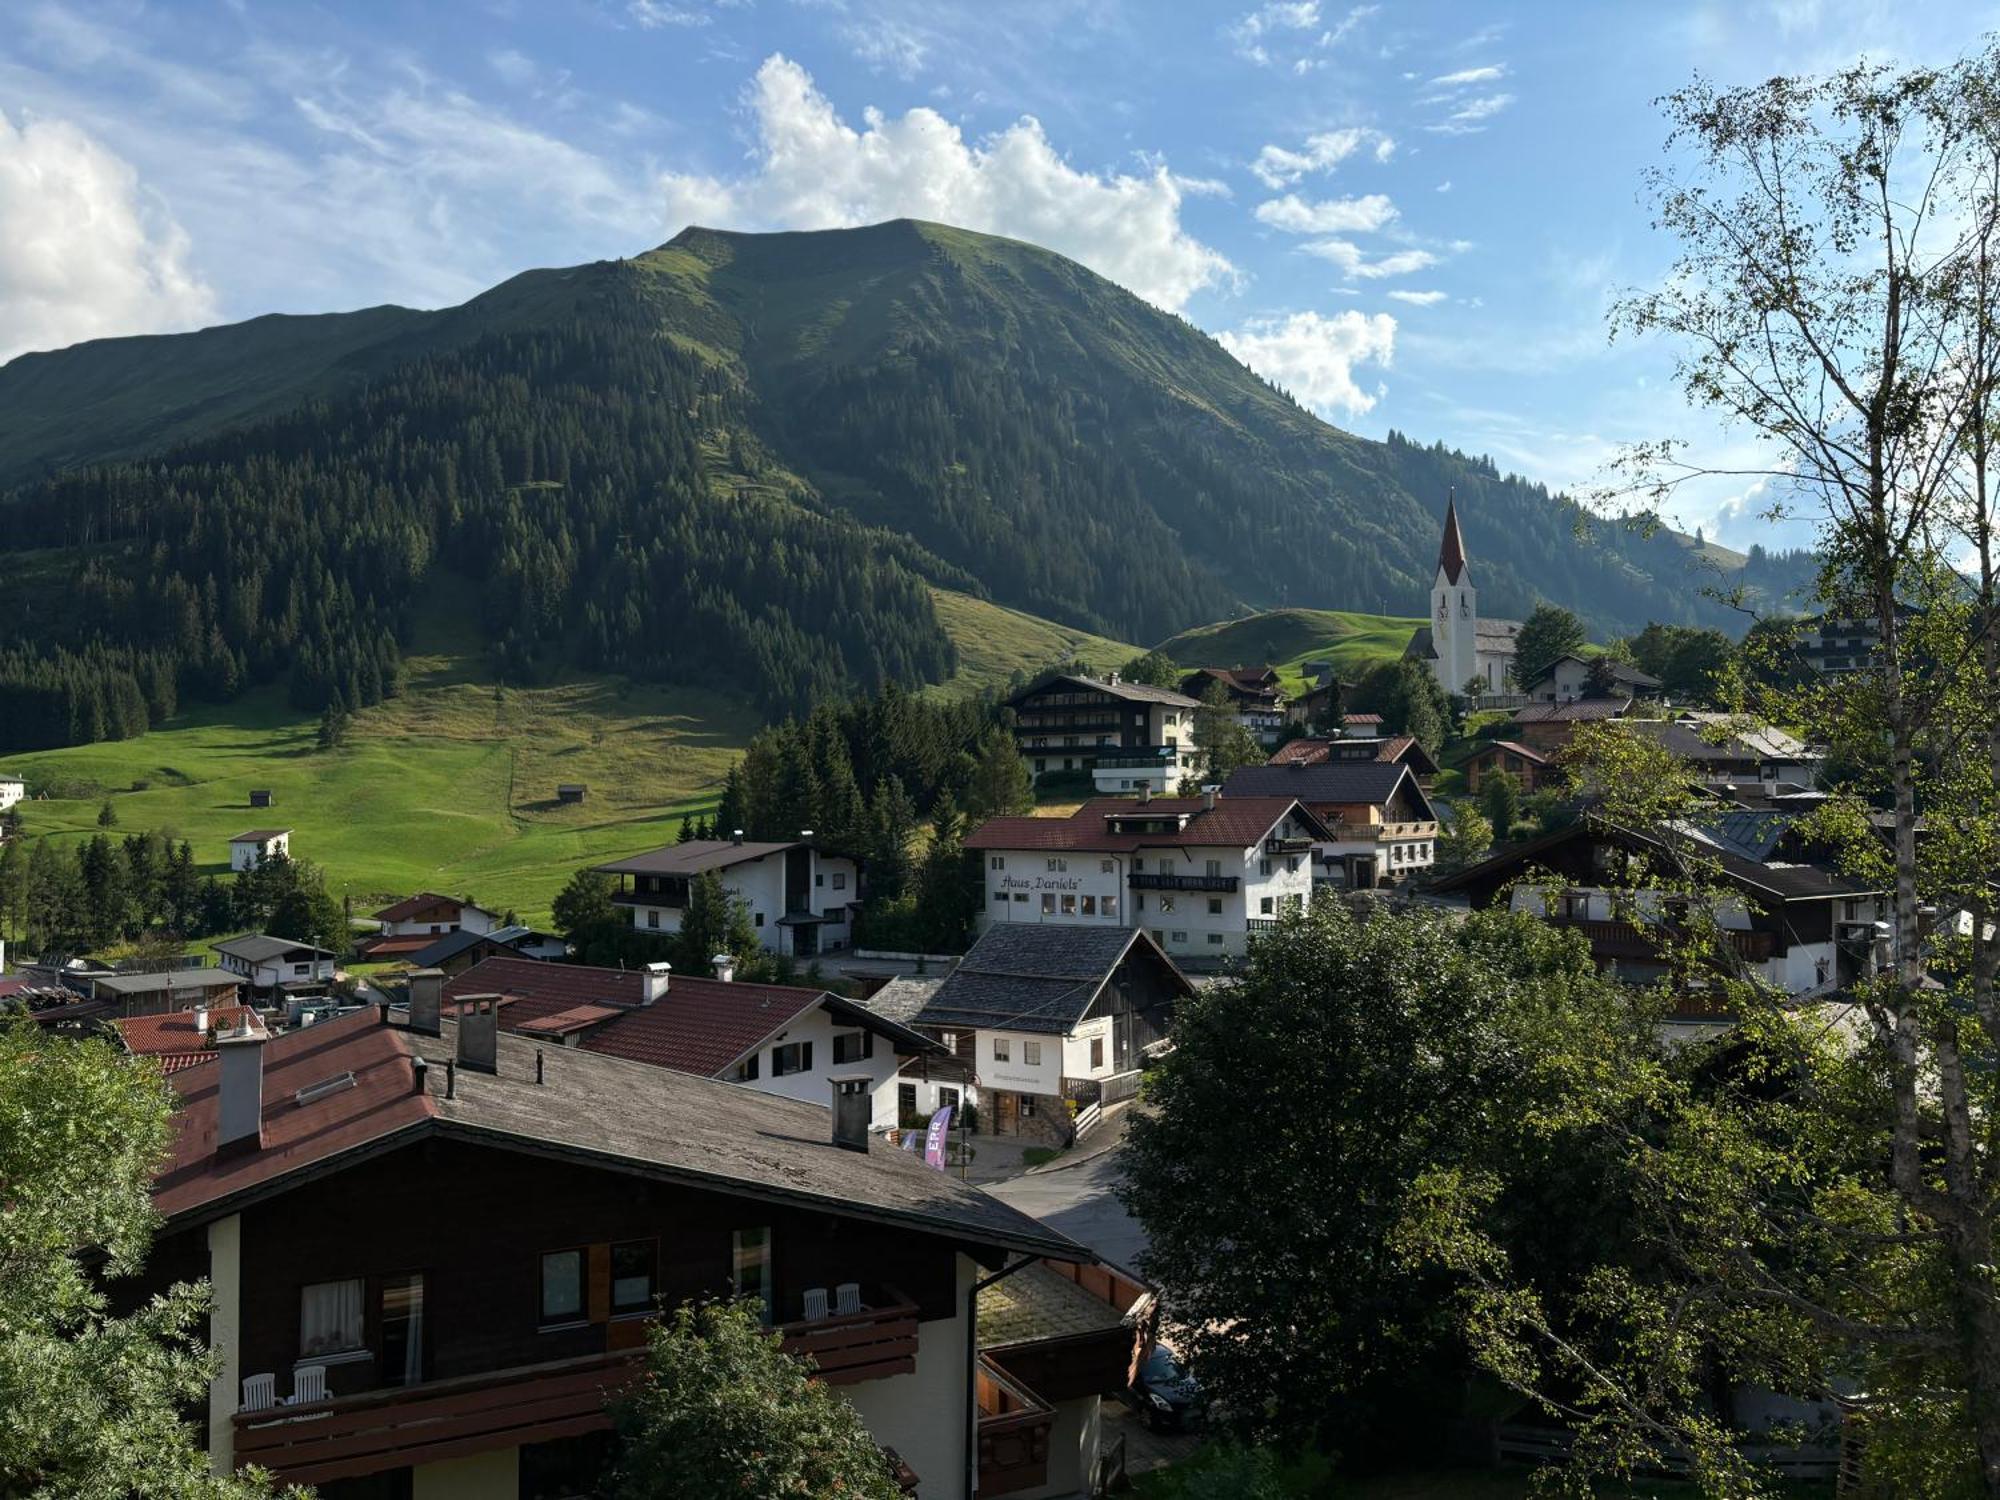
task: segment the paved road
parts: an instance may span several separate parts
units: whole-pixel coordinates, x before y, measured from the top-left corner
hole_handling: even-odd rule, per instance
[[[1077,1154],[1085,1159],[1032,1172],[988,1187],[989,1192],[1092,1249],[1117,1265],[1135,1269],[1146,1242],[1144,1231],[1117,1200],[1114,1190],[1121,1174],[1121,1154],[1108,1132],[1117,1131],[1116,1141],[1122,1141],[1126,1114],[1105,1123],[1106,1136],[1089,1138]]]

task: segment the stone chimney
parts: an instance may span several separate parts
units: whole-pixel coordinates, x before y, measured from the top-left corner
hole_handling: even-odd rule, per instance
[[[456,1062],[461,1069],[489,1074],[497,1074],[497,1040],[499,1025],[499,996],[494,993],[461,997],[457,1003]]]
[[[839,1147],[864,1153],[868,1153],[871,1104],[868,1080],[862,1079],[845,1079],[833,1081],[832,1118],[832,1143]]]
[[[641,986],[640,993],[642,1005],[652,1005],[668,992],[671,964],[665,961],[657,961],[646,964],[641,973]]]
[[[720,982],[729,983],[733,981],[735,962],[733,955],[725,952],[717,952],[711,959],[715,979]]]
[[[269,1038],[262,1024],[246,1011],[238,1029],[218,1036],[218,1104],[215,1154],[218,1159],[249,1153],[262,1148],[263,1049]]]
[[[1207,784],[1201,788],[1204,811],[1211,811],[1215,809],[1220,792],[1220,787],[1215,784]]]
[[[412,1031],[431,1036],[441,1036],[443,990],[446,976],[440,969],[413,970],[408,976],[409,1013],[408,1026]]]
[[[1107,685],[1115,686],[1120,684],[1120,674],[1118,670],[1114,669],[1107,672],[1105,679]]]

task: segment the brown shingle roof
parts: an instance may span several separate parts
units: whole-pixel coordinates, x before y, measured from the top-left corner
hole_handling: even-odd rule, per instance
[[[439,906],[486,911],[475,903],[455,897],[423,890],[373,914],[376,919],[386,922],[409,920],[424,912]]]
[[[206,1035],[196,1031],[194,1012],[190,1010],[112,1020],[128,1054],[155,1057],[168,1072],[213,1058],[214,1053]],[[235,1028],[244,1016],[252,1014],[251,1007],[223,1004],[210,1012],[212,1027],[225,1031]]]
[[[965,839],[965,848],[979,850],[1031,849],[1119,852],[1156,847],[1247,847],[1258,842],[1292,809],[1317,826],[1317,818],[1294,797],[1268,796],[1222,797],[1207,811],[1201,798],[1154,798],[1144,804],[1128,798],[1093,798],[1066,818],[1004,817],[989,819]],[[1112,832],[1108,821],[1114,817],[1134,819],[1150,815],[1169,819],[1188,813],[1184,826],[1173,832]]]
[[[724,840],[693,840],[656,849],[592,867],[601,873],[632,874],[694,875],[721,869],[798,847],[800,841],[738,843]]]

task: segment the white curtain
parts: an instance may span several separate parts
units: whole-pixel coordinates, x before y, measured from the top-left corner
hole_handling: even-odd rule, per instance
[[[357,1279],[306,1286],[302,1292],[301,1327],[301,1357],[309,1357],[356,1349],[363,1343],[363,1282]]]

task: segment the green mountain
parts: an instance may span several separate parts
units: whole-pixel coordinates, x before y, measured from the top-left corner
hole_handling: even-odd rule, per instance
[[[1574,506],[1477,458],[1405,441],[1368,442],[1319,422],[1195,330],[1060,256],[1017,242],[903,220],[860,230],[750,236],[695,229],[636,259],[522,274],[457,309],[269,318],[187,335],[101,341],[0,367],[0,544],[38,602],[0,627],[0,746],[73,742],[142,730],[185,693],[214,699],[283,676],[298,706],[367,703],[394,692],[411,609],[440,568],[475,582],[498,669],[523,681],[569,664],[732,691],[770,710],[886,680],[941,681],[958,668],[931,591],[948,588],[1103,637],[1148,641],[1250,609],[1297,603],[1422,612],[1446,493],[1454,489],[1486,610],[1504,616],[1553,597],[1602,632],[1717,616],[1697,599],[1688,540],[1605,527],[1582,539]],[[1756,558],[1776,588],[1794,562]]]

